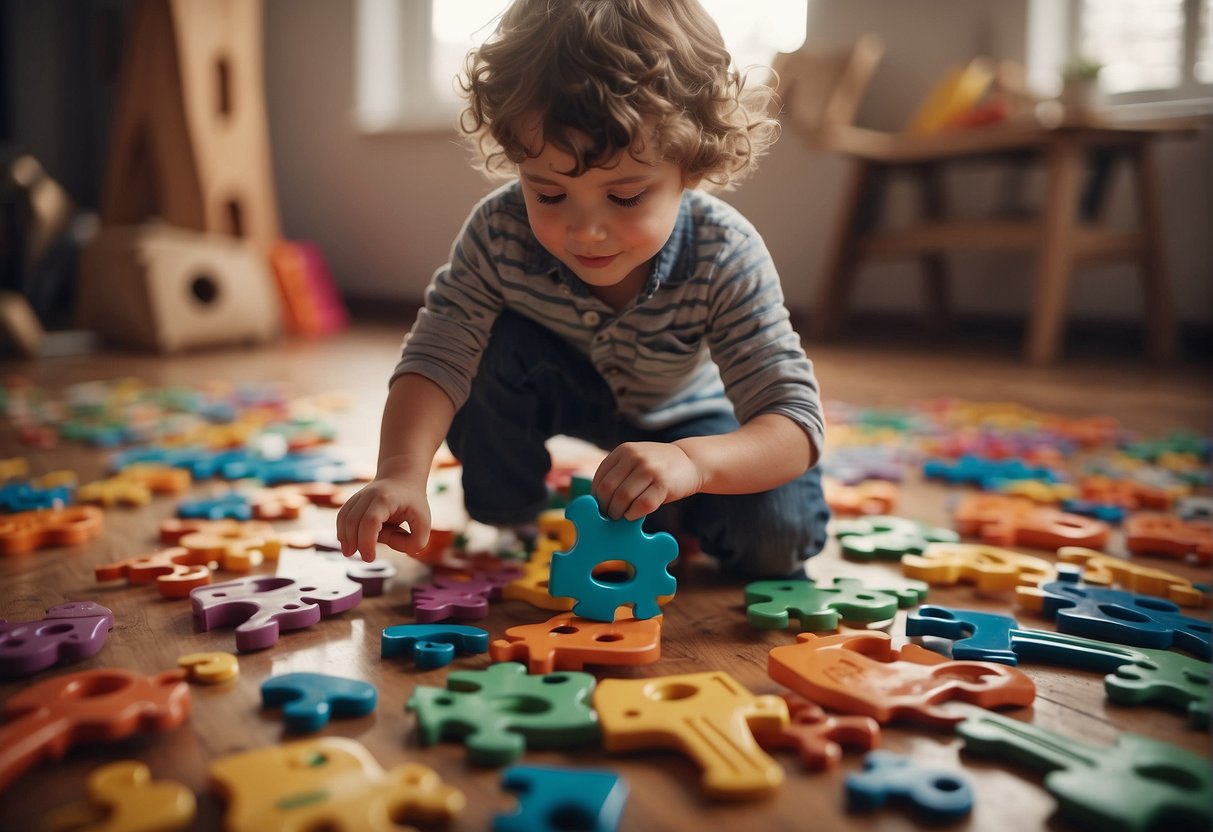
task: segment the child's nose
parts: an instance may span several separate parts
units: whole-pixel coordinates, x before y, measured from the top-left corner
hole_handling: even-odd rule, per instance
[[[595,211],[582,211],[575,214],[570,220],[568,228],[568,233],[571,238],[580,241],[596,241],[605,239],[606,235],[605,226]]]

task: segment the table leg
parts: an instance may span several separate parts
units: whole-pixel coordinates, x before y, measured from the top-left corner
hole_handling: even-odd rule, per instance
[[[1042,220],[1042,244],[1038,256],[1032,291],[1031,308],[1025,347],[1025,358],[1032,364],[1050,364],[1058,358],[1062,340],[1066,302],[1073,263],[1073,250],[1081,161],[1080,148],[1074,143],[1060,139],[1047,151],[1046,198]]]

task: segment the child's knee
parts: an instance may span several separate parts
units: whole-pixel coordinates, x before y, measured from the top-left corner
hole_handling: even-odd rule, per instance
[[[824,502],[804,501],[799,488],[783,494],[778,491],[740,497],[720,498],[724,503],[711,513],[715,534],[701,535],[706,553],[717,556],[724,571],[746,578],[783,578],[801,573],[807,559],[819,553],[826,543],[829,512]]]

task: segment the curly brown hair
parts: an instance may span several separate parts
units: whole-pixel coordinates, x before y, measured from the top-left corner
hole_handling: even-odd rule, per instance
[[[466,56],[465,75],[458,80],[469,102],[460,119],[460,127],[478,146],[486,172],[503,173],[538,151],[527,146],[528,129],[538,123],[543,139],[576,160],[568,175],[577,176],[589,168],[604,165],[625,149],[636,156],[651,137],[661,159],[678,164],[687,178],[728,189],[747,174],[778,135],[778,122],[767,114],[773,91],[764,85],[747,86],[744,76],[734,69],[716,24],[696,0],[516,0],[503,14],[493,36]]]

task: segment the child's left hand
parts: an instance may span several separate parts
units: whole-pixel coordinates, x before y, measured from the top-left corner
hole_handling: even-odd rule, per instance
[[[605,458],[596,471],[591,487],[602,511],[611,518],[633,520],[640,519],[666,503],[675,501],[699,492],[703,484],[703,476],[689,456],[678,445],[656,442],[636,442],[620,444]]]

